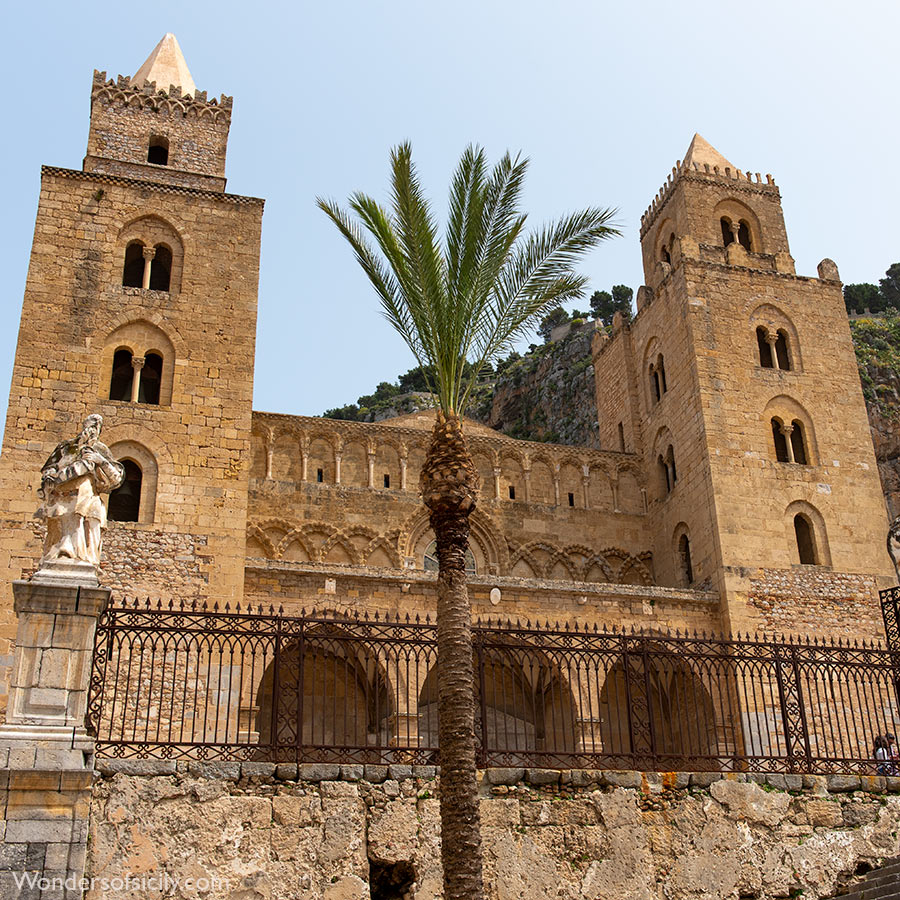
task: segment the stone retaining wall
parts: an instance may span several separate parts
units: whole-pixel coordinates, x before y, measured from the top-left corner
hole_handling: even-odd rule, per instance
[[[480,782],[487,896],[495,900],[624,900],[733,898],[737,900],[827,896],[860,865],[900,853],[900,777],[775,776],[495,769],[482,773]],[[87,900],[118,900],[166,894],[174,897],[252,900],[287,898],[338,900],[428,899],[441,897],[441,880],[437,775],[433,767],[292,765],[150,761],[102,761],[92,801],[87,877],[96,879]]]

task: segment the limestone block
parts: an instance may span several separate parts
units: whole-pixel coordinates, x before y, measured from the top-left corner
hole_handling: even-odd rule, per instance
[[[727,807],[732,815],[750,822],[758,823],[773,827],[781,823],[787,814],[791,803],[791,796],[785,793],[772,793],[762,790],[757,784],[750,782],[743,783],[726,780],[721,780],[711,784],[710,793],[712,797]]]
[[[397,800],[388,803],[380,813],[373,815],[369,825],[368,836],[368,858],[387,863],[391,863],[412,859],[417,850],[419,822],[415,805],[412,801]]]
[[[324,900],[370,900],[369,885],[360,877],[353,875],[339,877],[334,883],[326,885],[324,895]]]

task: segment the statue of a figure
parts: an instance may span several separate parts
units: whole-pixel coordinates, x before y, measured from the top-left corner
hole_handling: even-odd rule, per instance
[[[896,516],[892,521],[889,527],[887,538],[887,549],[900,579],[900,516]]]
[[[87,562],[94,566],[99,566],[101,546],[101,530],[106,524],[106,509],[101,496],[122,484],[125,472],[123,465],[113,458],[109,450],[99,439],[102,423],[101,415],[90,415],[85,419],[82,431],[76,438],[59,443],[42,468],[42,480],[39,494],[44,501],[41,511],[48,524],[41,564],[63,558]]]

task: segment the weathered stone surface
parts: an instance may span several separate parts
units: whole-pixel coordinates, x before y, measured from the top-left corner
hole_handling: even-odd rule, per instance
[[[751,895],[760,900],[780,900],[793,894],[812,900],[831,896],[839,876],[853,872],[858,862],[900,854],[900,796],[848,792],[820,795],[821,780],[799,795],[732,778],[716,778],[705,792],[692,793],[672,787],[689,781],[672,773],[646,780],[644,790],[617,786],[514,787],[505,796],[494,796],[489,778],[483,782],[480,802],[488,900],[702,900],[728,900]],[[411,900],[437,900],[441,895],[439,806],[435,782],[427,782],[428,791],[391,797],[371,782],[301,781],[295,784],[223,781],[219,784],[194,775],[136,776],[120,774],[97,781],[93,802],[88,875],[106,876],[167,871],[173,876],[219,878],[206,900],[253,900],[279,897],[368,899],[369,863],[410,863],[417,874]],[[133,900],[122,893],[105,900]],[[663,806],[649,809],[648,797]]]
[[[749,822],[773,827],[783,822],[791,803],[791,797],[786,793],[764,791],[755,783],[743,783],[721,780],[711,784],[710,795],[724,805],[735,818]]]

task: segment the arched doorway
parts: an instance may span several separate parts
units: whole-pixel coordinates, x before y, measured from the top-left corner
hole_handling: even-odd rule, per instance
[[[577,751],[575,706],[569,686],[550,658],[537,647],[505,635],[490,634],[476,639],[474,667],[476,676],[475,717],[476,738],[486,765],[498,766],[529,765],[566,766],[568,758]],[[436,664],[428,673],[419,696],[419,730],[420,746],[438,747],[438,674]]]
[[[657,641],[639,640],[631,642],[623,655],[608,672],[600,696],[600,731],[602,751],[613,767],[694,771],[715,768],[717,749],[716,715],[710,694],[700,678],[682,656]]]
[[[284,647],[264,672],[256,696],[256,730],[259,734],[260,758],[298,760],[379,762],[390,743],[393,708],[390,691],[381,665],[363,643],[354,639],[335,625],[321,623]]]

